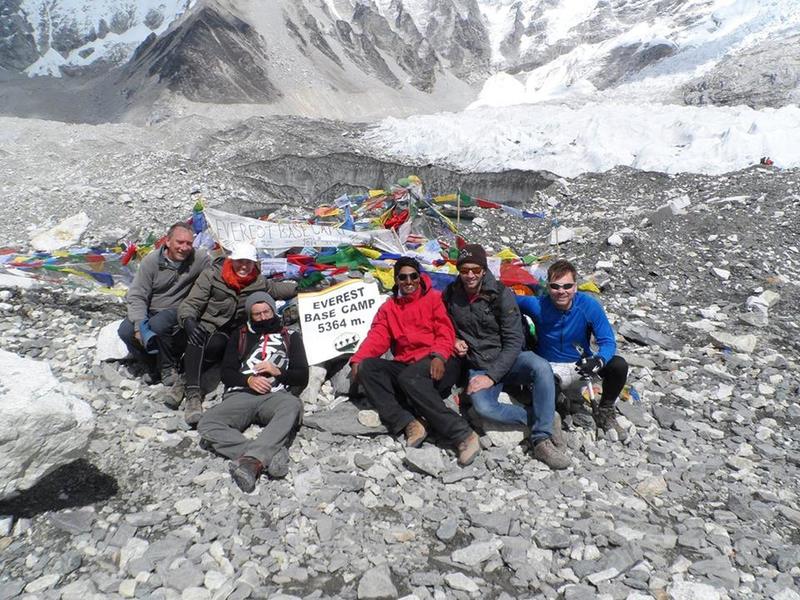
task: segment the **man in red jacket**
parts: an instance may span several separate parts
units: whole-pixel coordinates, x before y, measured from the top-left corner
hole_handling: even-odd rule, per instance
[[[394,435],[404,432],[407,447],[420,447],[427,436],[429,427],[453,444],[458,452],[458,463],[464,466],[472,463],[480,450],[479,439],[465,419],[444,404],[442,394],[447,394],[460,375],[460,363],[453,355],[455,333],[439,293],[431,287],[430,281],[414,258],[402,257],[394,265],[395,284],[392,297],[383,304],[374,317],[369,333],[351,360],[353,379],[359,381],[387,429]],[[390,360],[379,358],[390,348],[394,358]]]

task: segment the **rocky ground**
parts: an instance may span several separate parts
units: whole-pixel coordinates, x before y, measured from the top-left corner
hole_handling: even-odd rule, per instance
[[[618,406],[630,436],[626,444],[598,437],[580,412],[568,420],[569,470],[553,473],[529,457],[524,446],[503,444],[502,436],[483,436],[484,451],[472,467],[460,470],[451,450],[429,443],[413,453],[385,435],[342,435],[347,424],[364,433],[326,384],[318,401],[306,404],[306,419],[291,450],[291,470],[286,480],[261,482],[255,494],[244,495],[230,481],[224,461],[199,448],[197,434],[185,427],[180,414],[163,408],[164,387],[145,385],[121,363],[96,363],[92,349],[100,327],[124,314],[118,300],[69,286],[9,291],[0,308],[0,347],[49,362],[56,376],[71,384],[96,412],[96,426],[86,458],[62,468],[28,492],[0,506],[0,597],[59,598],[355,598],[402,597],[430,598],[799,599],[800,580],[800,422],[798,353],[800,175],[756,167],[722,177],[615,171],[555,183],[534,196],[530,208],[548,211],[548,219],[523,221],[489,210],[463,228],[470,239],[541,255],[551,252],[571,259],[603,287],[602,300],[618,330],[619,349],[632,366],[630,378],[643,400]],[[161,182],[166,210],[192,187],[196,164],[168,158]],[[16,178],[7,183],[15,192],[93,207],[104,205],[91,191],[41,186],[36,195]],[[553,218],[571,231],[572,239],[557,247],[547,244]],[[237,178],[215,179],[211,171],[203,184],[220,191],[237,185]],[[152,194],[130,177],[119,191],[138,198]],[[142,222],[148,211],[131,201],[133,219],[116,218],[127,228]],[[4,224],[5,242],[22,240],[19,221],[16,231]],[[109,158],[106,169],[131,173]],[[104,189],[120,184],[121,176],[110,175]],[[0,223],[16,218],[5,204]],[[120,204],[111,198],[107,214]]]

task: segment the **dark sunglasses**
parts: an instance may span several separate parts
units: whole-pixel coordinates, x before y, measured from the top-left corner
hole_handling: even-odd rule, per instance
[[[575,283],[568,283],[562,284],[550,283],[549,285],[550,289],[556,290],[565,289],[563,290],[568,290],[572,289],[575,285]]]
[[[396,275],[397,280],[402,282],[403,281],[415,281],[419,279],[419,274],[415,272],[411,272],[413,273],[403,274],[401,273]]]
[[[471,273],[475,275],[479,275],[483,270],[483,268],[479,266],[474,267],[463,267],[459,268],[459,272],[462,276]]]

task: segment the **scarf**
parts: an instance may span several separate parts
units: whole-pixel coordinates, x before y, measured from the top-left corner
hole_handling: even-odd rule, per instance
[[[221,273],[222,279],[227,286],[237,292],[237,295],[243,289],[255,281],[259,274],[257,266],[252,269],[251,272],[243,277],[241,277],[233,270],[233,260],[226,258],[223,263]]]

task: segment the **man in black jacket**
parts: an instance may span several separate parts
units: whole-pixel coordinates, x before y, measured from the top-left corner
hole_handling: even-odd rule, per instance
[[[497,281],[487,267],[486,253],[482,245],[468,244],[460,251],[457,266],[460,275],[445,291],[444,300],[456,331],[455,353],[466,361],[468,380],[466,391],[478,416],[497,422],[531,427],[530,438],[533,456],[553,469],[566,469],[570,464],[570,460],[555,443],[562,444],[554,435],[555,405],[554,375],[548,362],[533,352],[523,350],[524,335],[519,311],[513,292]],[[497,400],[505,384],[530,386],[531,404],[527,407],[501,403]]]
[[[204,414],[198,425],[198,430],[205,446],[230,459],[229,470],[238,487],[246,492],[252,492],[263,469],[273,478],[285,477],[288,472],[289,462],[287,443],[301,416],[302,402],[286,388],[306,386],[308,378],[308,365],[301,337],[298,332],[288,333],[283,327],[272,297],[265,292],[252,292],[246,302],[247,323],[230,337],[222,363],[222,380],[226,389],[222,402]],[[253,441],[247,438],[241,433],[254,423],[265,427]]]

